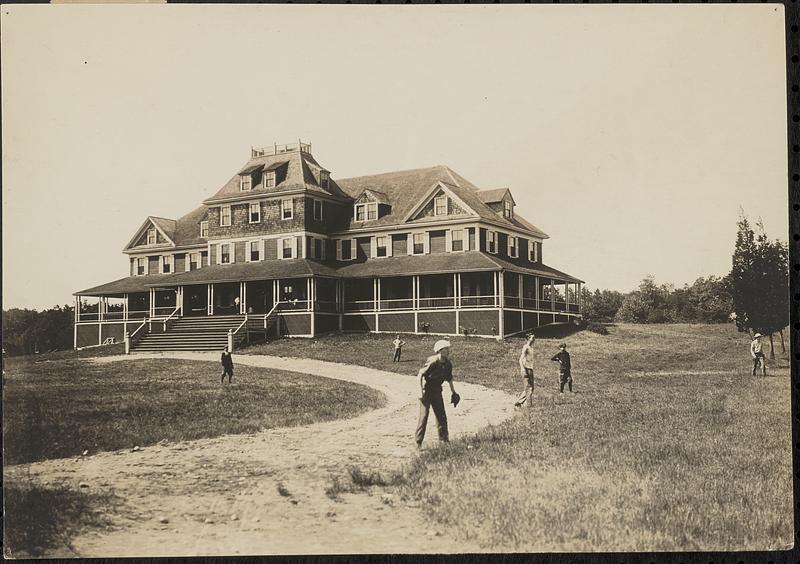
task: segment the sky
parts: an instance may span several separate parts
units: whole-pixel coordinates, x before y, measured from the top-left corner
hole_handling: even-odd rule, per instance
[[[128,264],[123,248],[148,215],[178,218],[215,192],[248,160],[250,147],[301,140],[312,143],[315,158],[337,178],[446,164],[483,189],[510,187],[520,214],[549,234],[542,253],[547,264],[585,280],[588,287],[631,291],[646,274],[679,286],[703,276],[728,273],[740,206],[752,218],[761,217],[771,238],[788,238],[784,6],[775,4],[619,5],[314,6],[240,5],[2,6],[3,307],[45,308],[71,302],[73,292],[127,276]]]

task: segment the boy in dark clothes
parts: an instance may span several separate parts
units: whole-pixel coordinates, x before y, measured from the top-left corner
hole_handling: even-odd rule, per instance
[[[223,350],[221,357],[221,362],[223,369],[221,379],[221,383],[224,383],[225,377],[227,375],[230,383],[232,382],[233,372],[233,368],[232,355],[228,350],[227,345]]]
[[[568,384],[569,391],[572,392],[571,362],[569,353],[566,350],[566,344],[562,343],[560,346],[560,352],[552,357],[551,360],[559,363],[560,384],[560,393],[563,393],[565,384]]]

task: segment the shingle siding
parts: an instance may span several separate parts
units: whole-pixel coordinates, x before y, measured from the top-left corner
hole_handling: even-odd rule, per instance
[[[296,196],[292,198],[293,218],[282,220],[281,200],[274,200],[260,201],[261,213],[261,222],[250,224],[249,219],[249,203],[231,204],[231,225],[227,227],[220,226],[220,207],[216,206],[208,209],[209,240],[284,233],[305,230],[306,207],[308,203],[305,198]]]

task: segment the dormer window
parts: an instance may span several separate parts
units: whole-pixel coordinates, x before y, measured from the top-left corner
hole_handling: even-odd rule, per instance
[[[319,175],[319,183],[320,187],[327,189],[328,189],[329,185],[329,172],[322,170],[320,170]]]
[[[240,191],[248,191],[252,189],[252,176],[249,174],[240,175]]]
[[[437,216],[447,215],[448,207],[448,199],[446,195],[442,195],[435,198],[434,205],[434,215]]]
[[[226,227],[231,225],[231,206],[227,205],[220,208],[220,226]]]
[[[503,214],[505,218],[509,219],[513,219],[513,206],[512,202],[508,200],[504,200],[504,210]]]
[[[355,209],[355,221],[359,222],[376,220],[378,217],[378,206],[377,202],[368,202],[370,203],[356,204]]]
[[[249,221],[251,224],[256,223],[261,223],[261,207],[259,202],[254,202],[249,204]]]
[[[200,237],[203,238],[208,238],[208,221],[204,221],[200,222]]]
[[[275,186],[276,182],[276,174],[274,170],[269,170],[264,172],[263,177],[263,184],[265,188],[270,188]]]
[[[152,245],[156,244],[157,240],[157,232],[155,228],[152,228],[148,230],[147,235],[147,243],[148,245]]]

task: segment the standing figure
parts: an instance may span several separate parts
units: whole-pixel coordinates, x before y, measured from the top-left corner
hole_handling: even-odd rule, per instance
[[[420,400],[420,412],[415,437],[417,447],[421,448],[425,433],[430,409],[432,408],[437,422],[439,440],[443,442],[449,441],[449,435],[446,415],[442,393],[442,386],[444,382],[448,382],[452,396],[452,401],[455,407],[460,399],[454,388],[452,380],[452,365],[449,359],[450,342],[446,340],[438,340],[434,346],[434,355],[428,358],[425,364],[419,372],[421,395]]]
[[[532,399],[534,388],[533,357],[533,346],[535,339],[534,333],[527,334],[527,339],[522,349],[519,359],[520,372],[525,382],[525,386],[514,405],[516,407],[520,407],[527,402],[528,408],[532,407]]]
[[[760,333],[755,333],[750,346],[750,350],[753,361],[752,375],[755,376],[760,363],[762,368],[763,376],[766,376],[766,368],[765,357],[762,350],[761,335]]]
[[[223,383],[227,374],[229,383],[232,383],[233,372],[234,370],[231,352],[229,352],[227,345],[223,350],[221,357],[221,362],[223,369],[221,379],[221,383]]]
[[[568,384],[569,391],[572,392],[571,361],[570,356],[566,349],[566,344],[564,342],[559,346],[560,352],[555,355],[551,358],[551,361],[555,361],[559,363],[560,387],[560,393],[564,393],[564,385]]]
[[[401,336],[402,335],[398,334],[393,342],[394,348],[394,353],[393,362],[399,362],[401,357],[402,347],[405,343],[405,342],[401,340]]]

